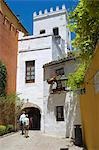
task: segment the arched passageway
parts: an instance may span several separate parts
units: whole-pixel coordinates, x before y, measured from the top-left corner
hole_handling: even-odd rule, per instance
[[[41,126],[41,111],[39,107],[38,106],[33,104],[29,102],[28,102],[24,104],[22,108],[22,112],[24,110],[27,115],[28,113],[30,128],[29,126],[30,130],[40,130]]]
[[[28,114],[30,125],[30,130],[40,130],[40,123],[41,117],[40,110],[38,108],[32,107],[30,108],[26,108],[24,109],[27,114]]]

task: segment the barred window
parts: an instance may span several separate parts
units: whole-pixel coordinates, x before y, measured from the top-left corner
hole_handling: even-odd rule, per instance
[[[64,107],[62,106],[56,106],[56,121],[64,121]]]
[[[35,82],[35,61],[34,60],[32,61],[26,61],[26,65],[25,63],[26,67],[26,78],[25,76],[26,80],[26,83],[31,83]]]

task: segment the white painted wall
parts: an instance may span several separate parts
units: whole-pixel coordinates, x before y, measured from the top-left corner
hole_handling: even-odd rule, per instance
[[[50,89],[50,85],[46,82],[48,81],[44,81],[44,104],[43,102],[44,108],[44,127],[43,131],[47,134],[60,137],[69,137],[70,135],[70,130],[72,130],[72,136],[74,139],[74,125],[77,124],[81,124],[81,118],[79,106],[79,100],[76,106],[76,111],[74,112],[75,103],[77,99],[74,95],[73,97],[73,92],[72,94],[69,92],[64,91],[58,92],[54,94],[51,94],[49,93]],[[56,114],[55,110],[56,106],[64,106],[64,121],[56,121]],[[69,108],[68,106],[70,105],[70,109],[67,108]],[[67,115],[68,113],[69,110],[69,115]]]
[[[56,45],[55,41],[53,40],[52,35],[44,36],[39,35],[41,36],[39,36],[30,36],[24,37],[19,40],[18,47],[19,51],[18,52],[18,56],[17,73],[17,92],[19,95],[21,99],[29,99],[29,102],[31,102],[37,105],[41,108],[42,112],[41,117],[41,126],[42,130],[44,125],[43,124],[43,77],[43,65],[53,60],[57,60],[58,59],[58,55],[61,59],[62,55],[61,49],[53,45]],[[26,73],[25,66],[25,62],[28,61],[33,61],[31,60],[35,60],[35,83],[25,83],[25,71]]]
[[[65,54],[65,50],[59,47],[59,46],[56,41],[54,35],[52,38],[52,60],[55,60],[63,58]]]
[[[18,46],[19,44],[18,48],[19,46],[19,52],[22,51],[30,51],[31,50],[36,51],[34,50],[39,50],[47,48],[51,48],[52,44],[52,35],[48,35],[44,36],[40,35],[38,36],[26,36],[20,39],[19,38]]]
[[[73,58],[73,60],[66,60],[60,63],[56,63],[52,65],[50,64],[49,66],[45,66],[44,70],[45,74],[44,79],[44,112],[45,116],[44,120],[45,124],[44,129],[45,133],[50,134],[55,136],[68,137],[69,137],[71,128],[72,128],[72,137],[74,137],[74,125],[77,124],[81,124],[81,118],[79,102],[78,100],[77,104],[76,109],[74,114],[74,109],[77,98],[72,92],[68,92],[64,91],[58,92],[54,94],[50,94],[50,84],[47,83],[47,80],[53,77],[54,74],[55,76],[55,70],[63,67],[64,68],[65,76],[68,76],[68,74],[73,72],[77,66],[77,59],[76,62]],[[64,106],[64,116],[65,120],[63,121],[56,121],[55,111],[55,107],[57,106]],[[69,109],[69,105],[70,107],[72,109]],[[74,121],[73,118],[73,114],[74,116]],[[72,123],[73,120],[73,125],[71,125]],[[69,115],[67,115],[68,113],[69,111]],[[49,125],[50,123],[50,127]]]
[[[34,17],[34,35],[30,36],[23,37],[21,36],[19,37],[18,50],[18,55],[17,74],[17,86],[16,88],[19,95],[21,99],[29,99],[29,102],[31,102],[39,106],[41,110],[42,114],[41,115],[41,130],[44,131],[52,133],[59,134],[58,130],[61,131],[61,135],[63,136],[65,128],[65,123],[62,122],[60,123],[55,122],[55,117],[52,111],[49,115],[48,113],[44,111],[47,107],[46,106],[48,98],[48,92],[46,93],[47,88],[49,91],[49,84],[44,91],[43,81],[44,75],[43,69],[43,65],[50,62],[58,59],[63,57],[63,53],[64,55],[66,50],[67,52],[66,45],[66,41],[68,37],[67,32],[66,26],[67,24],[66,15],[66,11],[63,7],[63,10],[59,10],[58,8],[56,12],[49,11],[51,12],[49,13],[44,15],[40,15],[41,13],[38,16]],[[25,62],[28,61],[32,61],[30,60],[35,60],[35,83],[25,83]],[[52,32],[54,27],[59,27],[59,33],[62,38],[62,43],[59,47],[54,38],[52,35]],[[48,106],[52,109],[54,109],[54,105],[58,102],[60,105],[60,100],[59,95],[55,95],[57,96],[52,99],[57,102],[52,106]],[[46,31],[46,34],[41,35],[40,36],[39,31],[43,29],[47,30]],[[62,102],[61,100],[61,103],[65,102],[64,101],[64,97]],[[65,51],[64,49],[65,46]],[[49,122],[50,124],[47,123]]]
[[[52,41],[52,37],[50,36],[48,37],[31,39],[29,38],[26,40],[27,37],[24,38],[19,41],[19,52],[18,57],[17,74],[17,93],[20,93],[20,97],[26,99],[28,98],[30,102],[32,102],[38,105],[42,109],[43,90],[43,65],[48,62],[52,60],[52,49],[51,45]],[[25,83],[25,62],[28,61],[32,61],[30,60],[35,60],[35,83]]]
[[[53,94],[49,94],[49,89],[46,87],[49,86],[45,80],[44,84],[44,88],[45,86],[44,91],[45,91],[44,96],[44,117],[45,115],[44,120],[44,132],[47,134],[60,137],[65,137],[66,127],[65,119],[64,121],[56,121],[56,119],[55,110],[56,106],[64,106],[65,100],[65,94],[67,93]],[[64,114],[65,116],[65,113]]]
[[[49,16],[49,12],[48,15],[47,14],[46,18],[41,18],[41,20],[39,15],[39,19],[35,20],[35,17],[34,20],[34,35],[39,35],[40,34],[40,30],[45,29],[46,34],[53,34],[53,28],[58,27],[59,29],[59,34],[66,42],[66,27],[67,23],[66,18],[66,12],[65,11],[61,13],[62,14],[56,15],[58,13],[56,12],[55,16],[52,12],[50,18]]]
[[[25,34],[23,32],[19,31],[17,32],[19,32],[18,37],[19,40],[21,38],[24,37]]]
[[[40,30],[45,30],[45,34],[53,34],[53,28],[58,27],[59,29],[59,34],[61,37],[65,42],[65,50],[67,54],[67,44],[69,40],[71,35],[70,34],[69,29],[67,27],[67,22],[68,24],[67,17],[67,12],[65,8],[55,11],[51,11],[46,13],[39,13],[39,15],[34,15],[37,13],[34,13],[33,20],[34,18],[33,29],[33,33],[34,35],[38,35],[40,34]],[[69,35],[68,37],[68,33],[69,31]],[[70,42],[69,44],[71,44]]]

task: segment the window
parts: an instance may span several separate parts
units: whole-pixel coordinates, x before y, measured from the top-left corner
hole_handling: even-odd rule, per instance
[[[40,34],[44,34],[45,32],[45,30],[40,30]]]
[[[35,82],[35,61],[26,61],[26,83],[31,83]]]
[[[55,36],[59,35],[59,28],[57,27],[55,28],[53,28],[53,33]]]
[[[64,121],[64,107],[62,106],[56,106],[56,121]]]
[[[56,70],[57,77],[59,75],[64,75],[64,68],[60,68]]]

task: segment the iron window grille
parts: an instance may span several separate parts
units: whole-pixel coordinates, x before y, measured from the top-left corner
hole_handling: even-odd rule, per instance
[[[34,60],[32,61],[26,61],[26,65],[25,63],[26,67],[26,75],[25,80],[26,78],[26,83],[31,83],[35,82],[35,61]]]
[[[64,106],[56,106],[56,121],[64,121]]]

